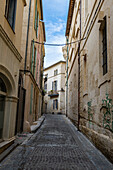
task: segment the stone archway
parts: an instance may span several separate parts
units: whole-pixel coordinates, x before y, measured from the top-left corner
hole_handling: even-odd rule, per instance
[[[1,65],[0,66],[0,81],[2,82],[2,86],[1,84],[0,88],[4,89],[3,88],[7,89],[5,91],[5,92],[2,90],[0,90],[1,91],[0,94],[1,102],[0,106],[2,123],[1,124],[0,141],[3,140],[9,140],[13,138],[15,134],[15,126],[16,118],[17,102],[18,100],[17,95],[17,91],[16,82],[11,73],[8,69]]]

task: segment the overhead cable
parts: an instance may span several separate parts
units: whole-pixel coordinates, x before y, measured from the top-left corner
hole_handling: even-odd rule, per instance
[[[80,42],[86,39],[86,37],[79,40],[76,40],[76,41],[64,44],[55,44],[43,43],[36,41],[32,40],[33,43],[41,44],[41,45],[54,46],[64,46],[72,44],[79,42]]]

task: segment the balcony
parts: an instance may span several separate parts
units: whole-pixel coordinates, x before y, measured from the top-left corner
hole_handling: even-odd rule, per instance
[[[48,92],[48,96],[52,97],[50,98],[54,97],[58,97],[59,95],[60,94],[56,91],[51,90],[51,91]]]

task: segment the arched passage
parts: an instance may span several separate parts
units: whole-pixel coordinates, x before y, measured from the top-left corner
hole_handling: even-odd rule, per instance
[[[4,119],[5,105],[5,100],[7,92],[6,86],[3,80],[2,79],[1,77],[0,79],[0,140],[2,140],[3,132]]]
[[[17,102],[18,100],[17,95],[17,91],[16,82],[13,76],[10,71],[6,68],[4,66],[0,65],[0,141],[7,140],[8,140],[14,137],[15,127],[16,116]]]

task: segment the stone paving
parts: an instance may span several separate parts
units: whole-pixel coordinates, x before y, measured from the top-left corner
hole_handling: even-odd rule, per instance
[[[2,161],[0,165],[0,169],[7,170],[18,170],[53,170],[111,170],[113,169],[113,165],[88,141],[86,137],[76,130],[75,126],[64,116],[62,115],[45,115],[45,120],[43,124],[39,130],[29,139],[31,140],[26,141],[18,147],[6,158]]]

